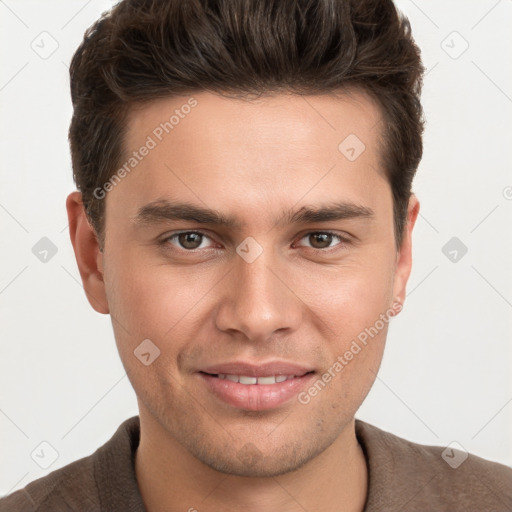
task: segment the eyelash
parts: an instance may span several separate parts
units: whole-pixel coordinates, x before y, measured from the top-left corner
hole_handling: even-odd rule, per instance
[[[346,245],[350,243],[350,240],[338,233],[328,230],[324,230],[320,231],[311,231],[304,234],[299,240],[301,240],[313,234],[327,234],[337,238],[340,243],[335,245],[331,247],[321,248],[306,247],[315,251],[324,252],[328,252],[332,249],[334,249],[340,245]],[[198,234],[210,239],[212,238],[206,233],[199,230],[190,230],[188,231],[182,231],[178,232],[166,237],[160,241],[160,245],[164,246],[168,245],[169,241],[176,238],[182,234]],[[177,247],[178,250],[189,253],[195,253],[204,249],[186,249],[181,247]]]

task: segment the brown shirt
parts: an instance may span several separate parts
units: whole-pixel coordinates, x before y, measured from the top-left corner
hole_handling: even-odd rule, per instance
[[[364,512],[512,512],[512,469],[471,455],[464,460],[465,454],[439,447],[424,446],[407,441],[356,419],[356,434],[365,454],[369,473],[367,501]],[[122,423],[112,438],[90,456],[83,458],[30,483],[26,487],[0,499],[0,512],[62,512],[66,511],[145,512],[145,508],[139,492],[134,470],[134,457],[139,441],[139,417],[135,416]]]

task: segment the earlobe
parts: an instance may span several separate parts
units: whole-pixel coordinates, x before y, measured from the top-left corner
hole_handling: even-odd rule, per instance
[[[87,298],[93,309],[102,314],[109,314],[108,304],[103,276],[103,255],[100,249],[96,233],[87,218],[82,201],[82,193],[75,191],[68,195],[66,202],[66,207],[68,216],[70,237],[83,285]]]
[[[406,287],[412,267],[412,232],[419,212],[420,204],[416,196],[411,194],[408,207],[407,218],[407,222],[403,234],[400,249],[397,254],[397,258],[394,282],[394,304],[400,304],[397,314],[400,312],[405,301],[406,295]]]

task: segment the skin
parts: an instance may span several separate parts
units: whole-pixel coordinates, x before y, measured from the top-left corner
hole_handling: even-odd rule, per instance
[[[388,324],[306,405],[294,398],[274,409],[259,412],[234,408],[213,396],[196,372],[199,368],[227,361],[267,361],[278,359],[310,366],[320,378],[366,327],[374,326],[380,315],[404,302],[406,285],[411,269],[411,234],[420,206],[414,195],[410,199],[407,225],[399,250],[394,242],[392,193],[380,163],[380,109],[361,93],[299,97],[285,93],[246,102],[202,91],[193,95],[199,104],[106,196],[106,239],[102,252],[84,212],[79,191],[69,194],[67,202],[71,238],[87,297],[95,311],[111,315],[119,354],[138,398],[142,434],[134,463],[140,490],[148,511],[250,511],[363,511],[367,489],[367,467],[354,431],[354,415],[370,390],[381,362]],[[174,220],[136,224],[138,208],[160,199],[183,201],[235,217],[243,226],[235,228]],[[159,100],[131,111],[126,139],[127,154],[141,146],[152,131],[188,100],[188,96]],[[372,215],[338,220],[289,224],[282,212],[308,206],[318,207],[338,200],[372,210]],[[349,134],[355,134],[367,147],[352,163],[337,148]],[[160,356],[146,367],[133,353],[143,339],[149,339],[160,349]],[[235,249],[250,235],[264,250],[251,264],[241,258]],[[170,236],[182,230],[203,231],[192,251]],[[319,239],[313,233],[332,231],[347,239]],[[251,461],[241,455],[250,451]]]

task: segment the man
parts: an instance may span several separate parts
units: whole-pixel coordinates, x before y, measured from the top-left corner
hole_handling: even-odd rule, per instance
[[[471,455],[455,468],[444,462],[441,448],[416,445],[353,418],[377,376],[390,319],[401,311],[411,266],[411,236],[420,206],[410,187],[422,153],[421,61],[407,24],[389,0],[242,1],[124,0],[90,29],[71,64],[71,88],[74,111],[69,134],[77,189],[67,199],[71,239],[87,297],[94,310],[111,316],[119,354],[138,398],[139,416],[125,421],[111,440],[92,455],[51,473],[0,501],[0,510],[273,511],[512,510],[512,470]]]

